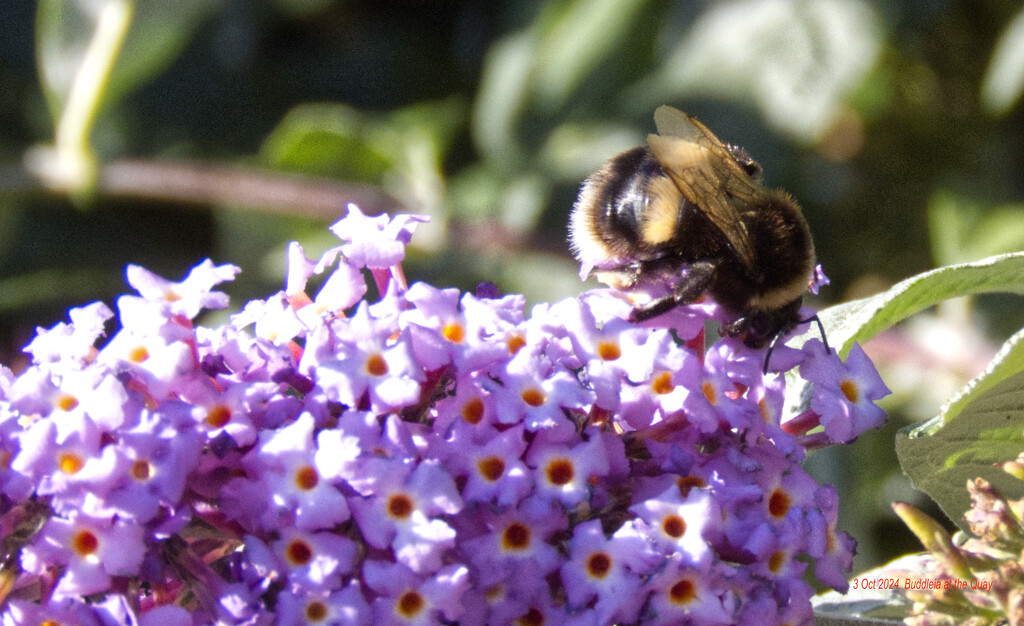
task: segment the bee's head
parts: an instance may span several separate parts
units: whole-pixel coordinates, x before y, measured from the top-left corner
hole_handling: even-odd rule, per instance
[[[731,144],[723,144],[727,150],[740,167],[756,182],[761,183],[763,176],[763,168],[758,162],[754,160],[745,148]]]
[[[802,296],[788,303],[783,307],[775,309],[759,309],[751,310],[741,317],[723,327],[723,333],[729,336],[740,338],[749,347],[755,349],[763,348],[770,343],[777,337],[789,331],[801,322],[799,312],[802,305]]]
[[[758,349],[768,346],[762,372],[767,373],[772,352],[779,341],[785,339],[787,334],[798,325],[813,321],[817,323],[826,351],[830,350],[821,320],[815,315],[805,319],[800,316],[802,298],[798,298],[780,309],[755,311],[724,327],[723,332],[728,335],[741,338],[749,348]]]

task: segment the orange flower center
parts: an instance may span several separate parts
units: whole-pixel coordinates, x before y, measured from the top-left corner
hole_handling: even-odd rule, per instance
[[[449,341],[453,343],[461,343],[465,337],[465,332],[462,326],[456,322],[449,322],[444,327],[442,331],[443,336]]]
[[[494,482],[501,478],[504,473],[506,465],[504,460],[500,457],[496,456],[491,456],[479,460],[477,466],[480,473],[487,481]]]
[[[522,523],[516,522],[506,527],[502,536],[502,545],[504,549],[511,551],[520,551],[524,550],[529,546],[531,538],[531,532],[529,528]]]
[[[138,364],[145,362],[150,356],[148,349],[144,346],[137,346],[129,351],[127,355],[129,361]]]
[[[546,400],[545,396],[542,391],[535,388],[529,388],[521,391],[521,398],[526,404],[532,407],[538,407],[543,405]]]
[[[140,482],[148,481],[153,476],[153,468],[148,461],[141,459],[137,459],[132,464],[130,470],[130,475],[136,480]]]
[[[469,424],[477,424],[483,419],[485,408],[483,401],[479,398],[472,398],[463,405],[461,413],[462,418]]]
[[[703,393],[711,405],[716,405],[718,400],[718,395],[716,390],[713,384],[709,381],[705,381],[702,385],[702,389]]]
[[[695,598],[696,592],[695,586],[691,580],[684,578],[678,581],[668,589],[669,598],[674,604],[681,605],[687,604]]]
[[[561,486],[567,485],[574,479],[575,473],[574,465],[570,459],[560,458],[551,460],[546,467],[546,475],[549,482],[554,485]]]
[[[307,621],[313,623],[320,622],[326,619],[329,615],[329,611],[326,605],[321,600],[313,600],[306,605],[304,615]]]
[[[381,354],[377,353],[368,357],[366,363],[366,370],[368,374],[375,376],[383,376],[389,372],[387,363]]]
[[[605,361],[613,361],[619,359],[621,356],[621,350],[617,343],[606,341],[598,343],[597,352],[600,358]]]
[[[774,517],[778,519],[785,517],[789,510],[791,505],[791,499],[789,495],[780,488],[776,488],[773,492],[769,499],[768,508],[770,514]]]
[[[70,475],[73,475],[80,471],[84,466],[85,462],[81,456],[74,452],[62,452],[58,457],[58,465],[63,473]]]
[[[315,468],[307,465],[302,467],[296,471],[294,478],[295,478],[295,483],[300,490],[308,491],[316,487],[319,481],[319,475]]]
[[[230,408],[224,405],[217,405],[209,410],[205,420],[206,425],[213,429],[223,428],[231,419],[232,413]]]
[[[587,573],[592,577],[598,579],[603,579],[610,572],[612,565],[612,559],[608,554],[601,552],[590,555],[587,561],[586,568]]]
[[[670,393],[674,390],[675,386],[671,380],[671,373],[667,371],[662,371],[652,378],[651,387],[656,394],[663,395]]]
[[[684,519],[679,516],[674,514],[670,514],[665,517],[662,522],[662,528],[666,535],[674,539],[678,539],[684,535],[687,527]]]
[[[389,499],[387,509],[389,515],[393,518],[403,520],[410,516],[414,510],[414,502],[405,494],[395,494]]]
[[[305,566],[313,559],[314,553],[312,548],[304,541],[296,539],[288,544],[285,551],[285,556],[290,563],[295,566]]]
[[[87,557],[97,553],[99,546],[99,540],[94,533],[89,530],[83,529],[75,533],[71,542],[73,550],[82,557]]]
[[[75,396],[66,393],[62,393],[57,395],[54,401],[55,407],[66,412],[75,409],[79,404],[79,402]]]
[[[514,335],[506,340],[506,344],[509,354],[515,355],[520,349],[526,345],[526,339],[519,335]]]
[[[407,591],[401,595],[396,604],[396,608],[399,614],[408,619],[413,618],[423,610],[426,605],[426,601],[420,593],[416,591]]]
[[[846,379],[844,379],[840,384],[840,389],[848,401],[854,404],[858,403],[860,394],[856,382]]]

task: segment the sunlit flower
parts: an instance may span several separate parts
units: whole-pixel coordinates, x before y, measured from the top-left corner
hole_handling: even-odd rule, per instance
[[[70,311],[71,321],[39,332],[28,349],[33,362],[19,375],[0,367],[0,531],[22,569],[10,598],[0,584],[1,623],[273,624],[801,623],[810,617],[810,581],[844,590],[853,555],[853,540],[836,528],[839,506],[833,489],[816,484],[800,465],[808,442],[846,442],[882,422],[875,400],[888,392],[856,345],[845,364],[814,339],[801,349],[777,347],[768,371],[795,368],[814,384],[810,410],[783,425],[784,375],[764,376],[764,353],[727,338],[705,349],[704,323],[724,315],[713,301],[681,308],[638,325],[628,320],[633,304],[616,291],[597,290],[525,311],[525,299],[485,283],[473,294],[406,280],[400,265],[419,216],[367,216],[352,208],[332,229],[341,242],[312,261],[297,243],[290,246],[285,289],[242,305],[227,324],[202,326],[199,312],[227,306],[227,295],[212,289],[237,274],[237,268],[205,261],[176,283],[133,265],[127,277],[139,294],[118,299],[118,327],[101,346],[112,311],[99,303]]]
[[[138,573],[146,552],[143,540],[143,526],[111,519],[101,519],[73,514],[69,519],[55,517],[48,520],[31,545],[26,547],[22,554],[22,565],[28,572],[43,574],[48,567],[59,566],[66,568],[53,593],[55,598],[85,596],[109,589],[112,576],[132,576]]]
[[[847,443],[866,430],[878,428],[884,423],[885,413],[874,402],[890,393],[871,362],[857,343],[852,344],[847,362],[841,362],[834,353],[826,354],[820,341],[812,338],[805,347],[810,357],[800,368],[801,375],[815,385],[810,407],[821,416],[821,422],[829,439],[834,442]]]

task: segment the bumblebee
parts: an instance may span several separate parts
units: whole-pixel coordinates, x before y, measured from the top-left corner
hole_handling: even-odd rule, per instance
[[[648,135],[647,145],[628,150],[614,157],[584,182],[570,219],[570,249],[581,264],[581,278],[592,274],[608,285],[622,290],[645,289],[659,295],[633,309],[630,319],[643,322],[678,306],[698,302],[706,293],[730,314],[732,321],[723,326],[722,334],[740,338],[749,348],[761,348],[800,323],[801,300],[812,279],[816,261],[812,236],[799,206],[787,192],[763,187],[760,166],[741,148],[723,143],[694,117],[664,105],[654,113],[658,134]]]

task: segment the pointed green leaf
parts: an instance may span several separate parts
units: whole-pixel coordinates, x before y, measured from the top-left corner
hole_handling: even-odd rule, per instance
[[[944,267],[911,277],[876,295],[831,307],[819,312],[830,345],[845,357],[853,342],[864,343],[878,333],[915,313],[948,299],[967,295],[1002,292],[1024,294],[1024,251],[991,257],[975,262]],[[787,414],[795,414],[805,409],[809,400],[806,383],[794,377],[787,388]],[[809,339],[818,336],[817,328],[811,328],[788,343],[798,347]]]
[[[1000,35],[982,83],[981,96],[982,103],[989,112],[995,115],[1003,115],[1012,110],[1024,92],[1024,10],[1021,10]]]
[[[379,151],[368,138],[370,121],[356,109],[341,104],[311,103],[297,106],[288,112],[268,136],[260,150],[261,160],[274,167],[310,175],[335,177],[342,179],[379,183],[384,174],[393,164],[393,159]]]
[[[1014,478],[995,464],[1014,460],[1024,447],[1024,330],[1020,330],[1005,343],[986,371],[973,380],[946,405],[938,416],[925,422],[902,429],[896,439],[896,450],[903,470],[911,479],[915,487],[925,492],[936,501],[952,521],[964,528],[963,515],[970,506],[970,499],[965,488],[967,480],[980,477],[989,481],[1006,497],[1012,499],[1024,497],[1024,482]]]
[[[1018,204],[986,205],[974,197],[947,189],[940,189],[933,194],[928,203],[929,233],[935,258],[942,266],[1024,249],[1024,205]]]
[[[881,331],[917,312],[951,298],[975,294],[1001,292],[1024,294],[1024,251],[987,258],[980,261],[944,267],[909,278],[874,296],[831,307],[819,314],[826,328],[830,342],[845,354],[854,340],[863,343]]]
[[[562,105],[587,77],[593,73],[600,62],[617,52],[628,36],[635,20],[643,9],[648,0],[573,0],[567,3],[548,5],[548,12],[540,22],[541,32],[534,54],[535,72],[534,82],[538,102],[544,110],[551,111]]]

